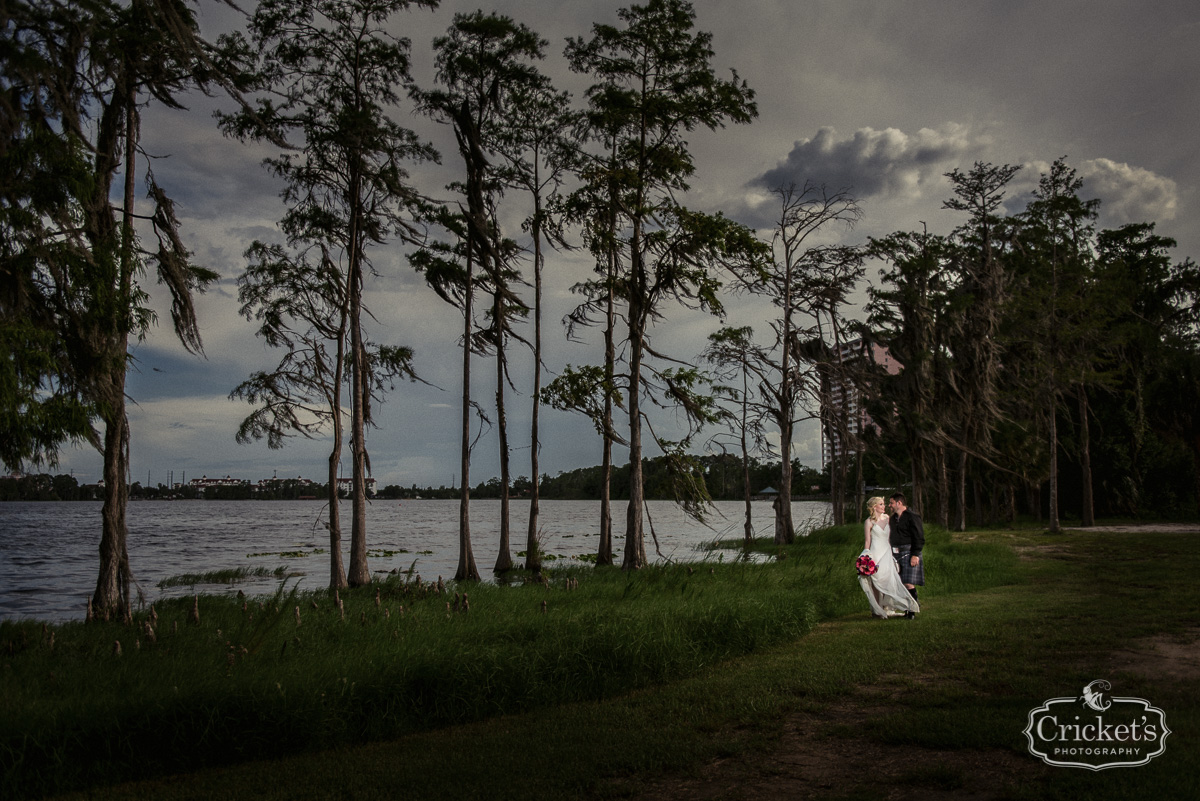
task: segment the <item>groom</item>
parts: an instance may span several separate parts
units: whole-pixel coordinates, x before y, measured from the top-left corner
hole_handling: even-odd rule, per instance
[[[924,585],[924,569],[922,554],[925,538],[921,517],[907,507],[905,495],[898,492],[890,496],[889,505],[890,519],[890,543],[894,557],[899,564],[901,579],[914,599],[918,599],[918,593],[915,585]],[[916,616],[910,610],[904,617],[911,619]]]

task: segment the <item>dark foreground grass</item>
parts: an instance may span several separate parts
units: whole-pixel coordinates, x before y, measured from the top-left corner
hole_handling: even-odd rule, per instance
[[[1105,652],[1119,636],[1156,633],[1178,624],[1181,607],[1162,601],[1162,574],[1149,569],[1138,604],[1123,604],[1119,592],[1140,593],[1136,580],[1117,592],[1098,591],[1093,570],[1118,570],[1121,561],[1086,551],[1071,561],[1040,561],[1021,571],[1009,542],[933,534],[927,554],[932,585],[923,596],[927,610],[915,623],[869,621],[848,566],[861,545],[857,526],[816,534],[773,563],[658,568],[631,576],[612,571],[580,573],[580,589],[567,591],[559,577],[551,587],[473,588],[468,613],[445,612],[446,598],[396,583],[365,592],[346,598],[345,622],[328,598],[273,599],[251,619],[230,601],[200,598],[201,626],[187,626],[184,605],[159,611],[157,643],[110,651],[127,628],[57,627],[53,648],[36,625],[4,625],[3,726],[5,795],[26,795],[300,751],[304,756],[199,773],[188,780],[104,789],[105,797],[455,798],[545,798],[621,794],[652,776],[719,756],[754,754],[774,742],[786,715],[856,698],[886,675],[913,691],[896,710],[900,723],[880,727],[913,748],[1018,748],[1029,708],[1098,677],[1088,659]],[[947,787],[963,780],[954,768],[934,766],[907,779]],[[1179,554],[1176,539],[1149,553],[1169,559]],[[1170,749],[1141,775],[1157,772],[1175,752]],[[818,619],[841,618],[804,636]],[[295,628],[294,606],[302,606],[302,624]]]
[[[571,703],[410,735],[396,740],[194,773],[186,777],[104,788],[103,798],[373,799],[378,798],[532,799],[617,798],[644,793],[648,799],[702,797],[754,799],[784,796],[863,800],[881,797],[879,774],[864,769],[869,749],[882,748],[901,765],[884,781],[890,797],[955,798],[976,795],[1004,799],[1195,799],[1200,716],[1197,711],[1195,674],[1163,675],[1145,649],[1147,640],[1196,644],[1200,599],[1184,566],[1194,559],[1195,537],[1168,534],[1048,536],[991,534],[937,545],[1025,551],[1021,582],[950,595],[928,589],[925,610],[916,622],[871,621],[862,608],[819,626],[805,637],[715,665],[687,678],[602,700]],[[1165,753],[1146,766],[1094,772],[1045,766],[1027,753],[1023,732],[1029,710],[1048,698],[1070,695],[1092,679],[1109,678],[1117,694],[1147,698],[1166,711],[1171,733]],[[778,785],[789,756],[778,751],[797,719],[825,721],[811,747],[848,761],[869,783],[851,779],[829,787],[804,774]],[[734,776],[693,793],[714,759]],[[978,774],[994,761],[1011,765],[981,788]]]
[[[346,799],[404,798],[507,799],[615,798],[644,793],[651,799],[696,797],[753,798],[787,797],[799,787],[803,798],[880,798],[879,775],[862,769],[870,748],[884,748],[902,766],[886,780],[889,796],[909,798],[1002,798],[1194,799],[1198,721],[1195,674],[1157,675],[1151,655],[1137,668],[1148,638],[1196,645],[1199,602],[1185,566],[1193,559],[1194,537],[1164,534],[1044,536],[992,534],[945,543],[988,551],[1026,549],[1021,582],[951,595],[928,589],[923,613],[915,622],[869,620],[863,604],[801,638],[705,668],[690,677],[601,700],[570,703],[428,731],[391,740],[108,788],[75,797],[193,799],[207,798]],[[1023,732],[1029,710],[1048,698],[1069,695],[1094,678],[1109,678],[1118,694],[1148,698],[1165,711],[1172,731],[1165,754],[1145,767],[1089,771],[1047,767],[1027,753]],[[816,763],[841,755],[871,781],[823,785],[804,774],[787,785],[788,754],[778,752],[799,719],[826,722],[808,746],[820,750]],[[699,767],[714,760],[736,774],[694,794],[695,782],[713,772]],[[978,774],[995,761],[1016,766],[981,788]]]

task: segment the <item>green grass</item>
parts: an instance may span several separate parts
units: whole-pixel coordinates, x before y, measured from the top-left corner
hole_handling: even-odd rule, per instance
[[[180,586],[194,586],[202,584],[228,584],[255,578],[267,578],[271,577],[282,578],[288,575],[288,569],[284,566],[280,566],[272,570],[261,566],[250,568],[242,566],[236,568],[208,571],[203,573],[181,574],[166,578],[158,582],[157,586],[161,589]]]
[[[249,622],[231,602],[201,598],[201,626],[164,634],[189,605],[160,610],[158,644],[111,655],[112,642],[129,628],[76,625],[56,628],[53,650],[37,625],[5,624],[0,630],[4,658],[2,736],[6,798],[219,764],[244,763],[198,772],[185,781],[151,781],[105,792],[116,797],[389,798],[398,787],[407,798],[554,798],[619,796],[652,779],[720,757],[750,758],[774,744],[785,716],[847,702],[876,704],[882,694],[895,706],[896,725],[831,729],[829,737],[870,738],[884,747],[1023,750],[1023,721],[1031,707],[1099,677],[1120,678],[1122,693],[1151,698],[1167,712],[1176,740],[1150,767],[1096,778],[1069,771],[1010,788],[1012,797],[1066,794],[1070,778],[1092,788],[1151,786],[1163,798],[1174,798],[1189,735],[1196,734],[1195,704],[1185,692],[1106,672],[1104,659],[1127,638],[1173,631],[1197,600],[1178,570],[1163,570],[1192,551],[1185,537],[1143,535],[1122,539],[1088,536],[1090,547],[1021,565],[1012,549],[1050,543],[1067,550],[1085,539],[999,533],[973,538],[931,531],[927,555],[931,581],[917,622],[870,621],[850,566],[861,545],[857,525],[815,534],[774,562],[670,566],[633,574],[580,568],[557,574],[551,587],[471,587],[469,613],[446,613],[446,599],[398,582],[380,585],[381,605],[376,611],[373,588],[346,597],[345,623],[328,597],[274,599]],[[905,785],[949,792],[971,777],[958,766],[933,762],[898,777]],[[579,590],[565,590],[565,576],[580,578]]]

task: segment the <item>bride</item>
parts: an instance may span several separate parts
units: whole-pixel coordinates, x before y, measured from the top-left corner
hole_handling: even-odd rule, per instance
[[[877,568],[871,576],[859,574],[859,581],[867,597],[874,617],[879,618],[902,615],[908,616],[920,611],[918,603],[909,593],[900,578],[898,566],[891,553],[889,517],[884,510],[885,503],[883,497],[872,497],[866,503],[869,515],[864,525],[865,542],[863,556],[869,556]]]

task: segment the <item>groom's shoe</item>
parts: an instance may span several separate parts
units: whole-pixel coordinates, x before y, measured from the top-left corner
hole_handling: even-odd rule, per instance
[[[911,620],[915,619],[915,613],[911,610],[904,613],[905,619]]]

